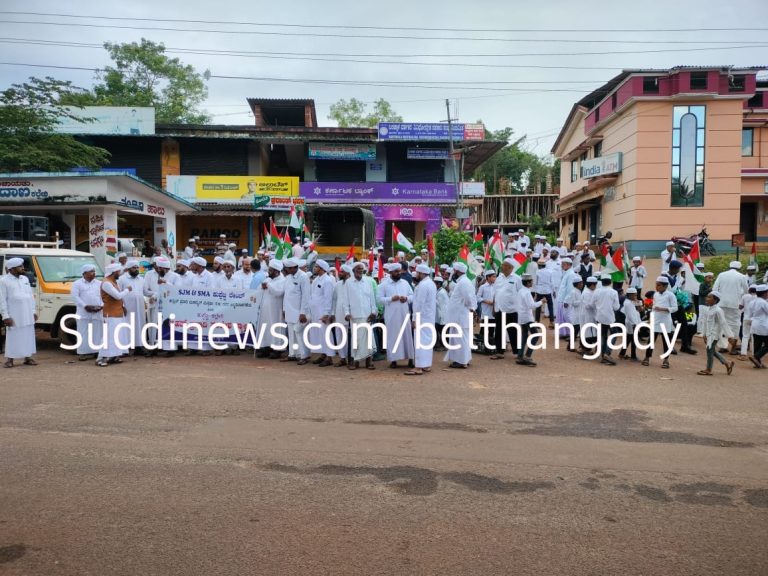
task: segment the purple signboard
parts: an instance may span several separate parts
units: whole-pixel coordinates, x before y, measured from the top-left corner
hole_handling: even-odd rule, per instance
[[[372,204],[405,204],[409,203],[426,204],[451,204],[456,202],[456,186],[452,183],[378,183],[372,182],[360,183],[338,182],[300,182],[300,194],[307,203]]]
[[[387,221],[412,221],[425,222],[425,230],[426,234],[432,234],[439,231],[442,223],[441,209],[436,207],[412,206],[373,206],[371,209],[375,219],[375,238],[377,242],[384,242]]]

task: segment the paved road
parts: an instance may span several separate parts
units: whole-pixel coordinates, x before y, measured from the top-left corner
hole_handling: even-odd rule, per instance
[[[438,370],[428,377],[412,380],[382,366],[375,372],[289,365],[249,358],[136,359],[116,368],[97,369],[42,343],[41,366],[2,371],[0,395],[0,574],[20,575],[447,574],[753,576],[768,574],[768,375],[739,362],[733,377],[695,377],[702,358],[675,357],[671,371],[625,364],[613,369],[560,352],[543,353],[535,370],[479,357],[468,371]]]

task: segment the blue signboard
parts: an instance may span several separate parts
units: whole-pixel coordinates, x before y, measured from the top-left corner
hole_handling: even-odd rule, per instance
[[[404,123],[384,122],[378,124],[378,140],[405,141],[449,141],[449,132],[447,123]],[[482,124],[452,124],[452,138],[457,141],[470,140],[484,140],[484,128]]]

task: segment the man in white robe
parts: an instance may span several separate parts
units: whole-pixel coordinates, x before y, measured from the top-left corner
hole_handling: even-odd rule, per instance
[[[310,298],[310,314],[313,325],[309,327],[308,342],[321,354],[313,363],[322,367],[332,366],[333,362],[331,358],[334,354],[331,347],[332,331],[329,329],[333,312],[334,279],[328,274],[329,266],[326,261],[319,259],[315,262],[314,270],[315,276],[311,283]]]
[[[247,257],[242,257],[239,264],[240,268],[235,272],[235,276],[241,279],[241,281],[245,289],[249,288],[254,276],[253,270],[251,268],[251,259]]]
[[[344,304],[342,293],[345,288],[345,283],[353,273],[351,265],[344,264],[340,267],[338,280],[334,285],[332,300],[332,310],[331,323],[340,324],[334,327],[333,334],[334,343],[339,346],[343,341],[345,345],[336,350],[332,350],[331,356],[338,355],[340,360],[335,366],[340,367],[347,366],[347,352],[349,335],[345,319]]]
[[[146,273],[144,279],[144,295],[148,300],[148,319],[150,323],[158,323],[159,319],[159,306],[160,292],[163,286],[177,286],[180,280],[180,276],[176,273],[170,270],[171,266],[171,262],[166,258],[158,258],[155,263],[155,269]],[[161,348],[164,352],[163,356],[168,357],[175,355],[175,346],[172,347],[168,339],[162,339]],[[148,344],[154,347],[160,337],[157,329],[153,328],[148,331]],[[149,354],[156,355],[158,351],[153,349]]]
[[[260,346],[262,350],[261,357],[267,357],[271,359],[279,359],[286,341],[275,335],[286,335],[284,327],[276,327],[276,325],[283,322],[283,305],[286,277],[282,275],[283,263],[277,260],[273,260],[269,263],[268,272],[268,277],[264,279],[260,287],[262,294],[259,304],[257,330],[257,336],[261,336]]]
[[[739,334],[741,322],[741,311],[739,308],[742,298],[748,291],[748,284],[747,277],[739,272],[741,265],[740,261],[735,260],[729,263],[729,270],[719,274],[713,286],[713,291],[717,291],[722,295],[719,303],[731,332],[735,335]],[[734,340],[730,345],[729,353],[734,354],[738,353],[736,344],[737,340]]]
[[[213,288],[216,290],[237,291],[242,291],[247,288],[243,284],[242,278],[235,273],[235,264],[227,260],[222,265],[222,272],[214,278]]]
[[[102,312],[103,304],[101,298],[101,282],[96,279],[95,265],[90,264],[84,264],[81,269],[82,277],[74,282],[71,287],[71,296],[76,306],[77,322],[77,329],[81,340],[77,352],[80,362],[96,357],[103,338],[103,317]]]
[[[340,294],[345,321],[349,323],[351,357],[348,362],[350,370],[358,369],[361,360],[365,360],[365,369],[374,370],[373,357],[375,350],[373,334],[369,324],[374,321],[378,313],[377,305],[372,286],[368,279],[364,276],[365,267],[362,262],[358,262],[353,265],[353,276],[344,282],[344,289]]]
[[[450,296],[447,321],[451,324],[456,324],[459,329],[458,337],[452,337],[448,342],[450,348],[457,346],[454,350],[449,349],[445,357],[445,361],[450,362],[449,367],[466,369],[471,361],[471,348],[473,337],[473,312],[477,306],[475,291],[471,281],[466,277],[467,267],[464,263],[456,262],[452,267],[454,271],[455,283]],[[446,333],[456,335],[456,327],[451,327]]]
[[[196,256],[190,263],[190,269],[187,274],[191,275],[191,279],[188,287],[193,290],[199,290],[208,291],[213,290],[215,275],[207,270],[207,262],[202,256]],[[202,355],[206,356],[211,354],[211,346],[207,340],[207,335],[203,334],[201,343],[195,330],[188,331],[187,355],[191,355],[201,351]]]
[[[0,277],[0,316],[6,328],[5,368],[10,368],[14,366],[14,360],[23,360],[23,365],[34,365],[38,363],[31,357],[36,353],[35,326],[37,319],[34,296],[28,279],[24,273],[24,261],[20,258],[9,258],[6,263],[7,274]]]
[[[122,299],[127,313],[126,321],[133,323],[133,334],[131,346],[135,354],[142,350],[143,354],[147,356],[147,351],[143,350],[141,333],[146,323],[146,305],[144,297],[144,279],[140,274],[138,261],[134,260],[128,260],[124,269],[124,273],[118,278],[118,289],[124,290],[131,286],[131,292]]]
[[[104,279],[101,284],[101,299],[104,304],[103,313],[106,324],[106,330],[104,346],[99,350],[96,366],[105,367],[109,364],[122,363],[121,356],[125,355],[129,348],[125,342],[124,330],[118,333],[119,326],[125,323],[126,318],[123,300],[132,290],[131,285],[123,290],[119,290],[118,283],[119,277],[122,272],[123,266],[118,263],[114,263],[107,266]]]
[[[418,282],[413,294],[412,312],[414,333],[415,359],[415,369],[405,372],[406,375],[420,375],[431,370],[433,360],[436,314],[437,288],[430,276],[431,268],[425,264],[419,264],[416,269],[416,278]]]
[[[311,287],[309,277],[306,273],[299,269],[299,262],[292,257],[284,261],[285,278],[285,289],[283,301],[284,318],[288,328],[289,345],[288,356],[281,361],[289,361],[298,360],[297,365],[304,365],[308,363],[309,351],[305,345],[305,331],[310,318],[310,308],[309,304]]]
[[[574,288],[574,279],[576,279],[577,275],[573,268],[573,262],[570,257],[566,257],[561,260],[562,277],[558,286],[555,286],[556,301],[556,316],[555,321],[559,324],[564,324],[573,323],[570,314],[571,310],[563,305],[567,300],[570,293]],[[567,334],[567,328],[561,328],[561,335]]]
[[[384,306],[384,321],[386,328],[386,355],[392,369],[397,368],[397,360],[408,360],[408,367],[413,368],[413,334],[411,329],[409,305],[412,301],[413,291],[409,283],[401,278],[402,266],[396,263],[388,264],[389,278],[381,283],[378,293],[378,303]]]

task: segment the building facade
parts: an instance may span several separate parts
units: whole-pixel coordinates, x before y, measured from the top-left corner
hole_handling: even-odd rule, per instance
[[[553,147],[552,153],[561,160],[561,185],[556,216],[562,233],[572,242],[588,240],[593,242],[610,229],[614,241],[626,241],[631,253],[652,255],[660,251],[671,237],[693,235],[705,227],[719,251],[730,248],[732,234],[744,233],[747,241],[768,242],[768,77],[761,68],[690,67],[665,70],[626,70],[575,104]]]

